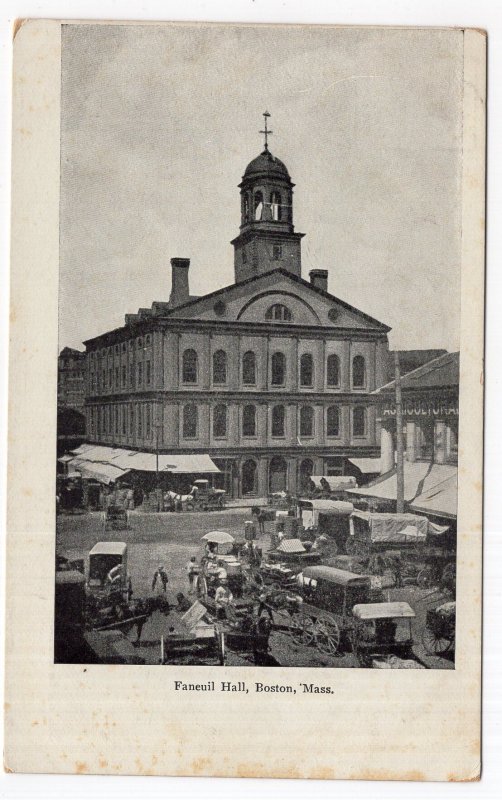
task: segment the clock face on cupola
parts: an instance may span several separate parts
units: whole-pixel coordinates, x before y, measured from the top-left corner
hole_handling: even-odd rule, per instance
[[[264,150],[248,164],[239,187],[241,195],[241,222],[239,236],[233,240],[234,254],[235,282],[239,282],[252,276],[265,273],[277,268],[281,268],[301,278],[301,239],[304,234],[295,232],[293,222],[293,191],[294,185],[284,163],[273,155],[269,148],[268,139],[272,132],[268,127],[269,114],[264,112],[264,130],[260,131],[264,136]]]

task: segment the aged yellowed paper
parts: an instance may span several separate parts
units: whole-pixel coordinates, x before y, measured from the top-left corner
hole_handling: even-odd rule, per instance
[[[475,30],[27,21],[17,29],[14,48],[5,765],[14,772],[44,772],[436,781],[477,780],[481,769],[480,727],[485,127],[485,34]],[[170,260],[171,285],[163,276]]]

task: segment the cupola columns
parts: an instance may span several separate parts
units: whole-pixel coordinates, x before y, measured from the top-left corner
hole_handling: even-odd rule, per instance
[[[240,233],[232,242],[234,253],[235,282],[239,282],[255,275],[281,268],[301,278],[301,240],[303,234],[295,232],[293,221],[293,183],[285,164],[271,153],[268,146],[268,138],[272,133],[268,126],[269,114],[267,110],[264,114],[264,128],[261,132],[265,137],[264,150],[248,164],[239,187],[241,196],[241,218]]]

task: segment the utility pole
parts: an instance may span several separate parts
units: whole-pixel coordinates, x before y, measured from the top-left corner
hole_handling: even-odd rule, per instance
[[[161,510],[161,497],[160,486],[159,463],[159,436],[161,429],[161,424],[156,423],[155,427],[156,431],[156,487],[157,507],[157,511],[160,512]]]
[[[402,402],[401,381],[399,357],[399,352],[396,350],[394,354],[395,370],[395,394],[396,416],[396,449],[397,453],[396,464],[396,476],[397,480],[396,499],[396,509],[397,513],[404,513],[404,453],[402,415]]]

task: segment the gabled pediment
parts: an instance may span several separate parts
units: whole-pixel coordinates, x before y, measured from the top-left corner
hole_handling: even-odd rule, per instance
[[[275,321],[270,316],[272,306],[284,306],[288,312],[286,322],[291,325],[316,326],[331,328],[349,328],[387,332],[390,328],[334,296],[281,269],[278,269],[232,285],[187,303],[168,312],[169,318],[180,319],[197,319],[207,321],[221,321],[266,324]]]

